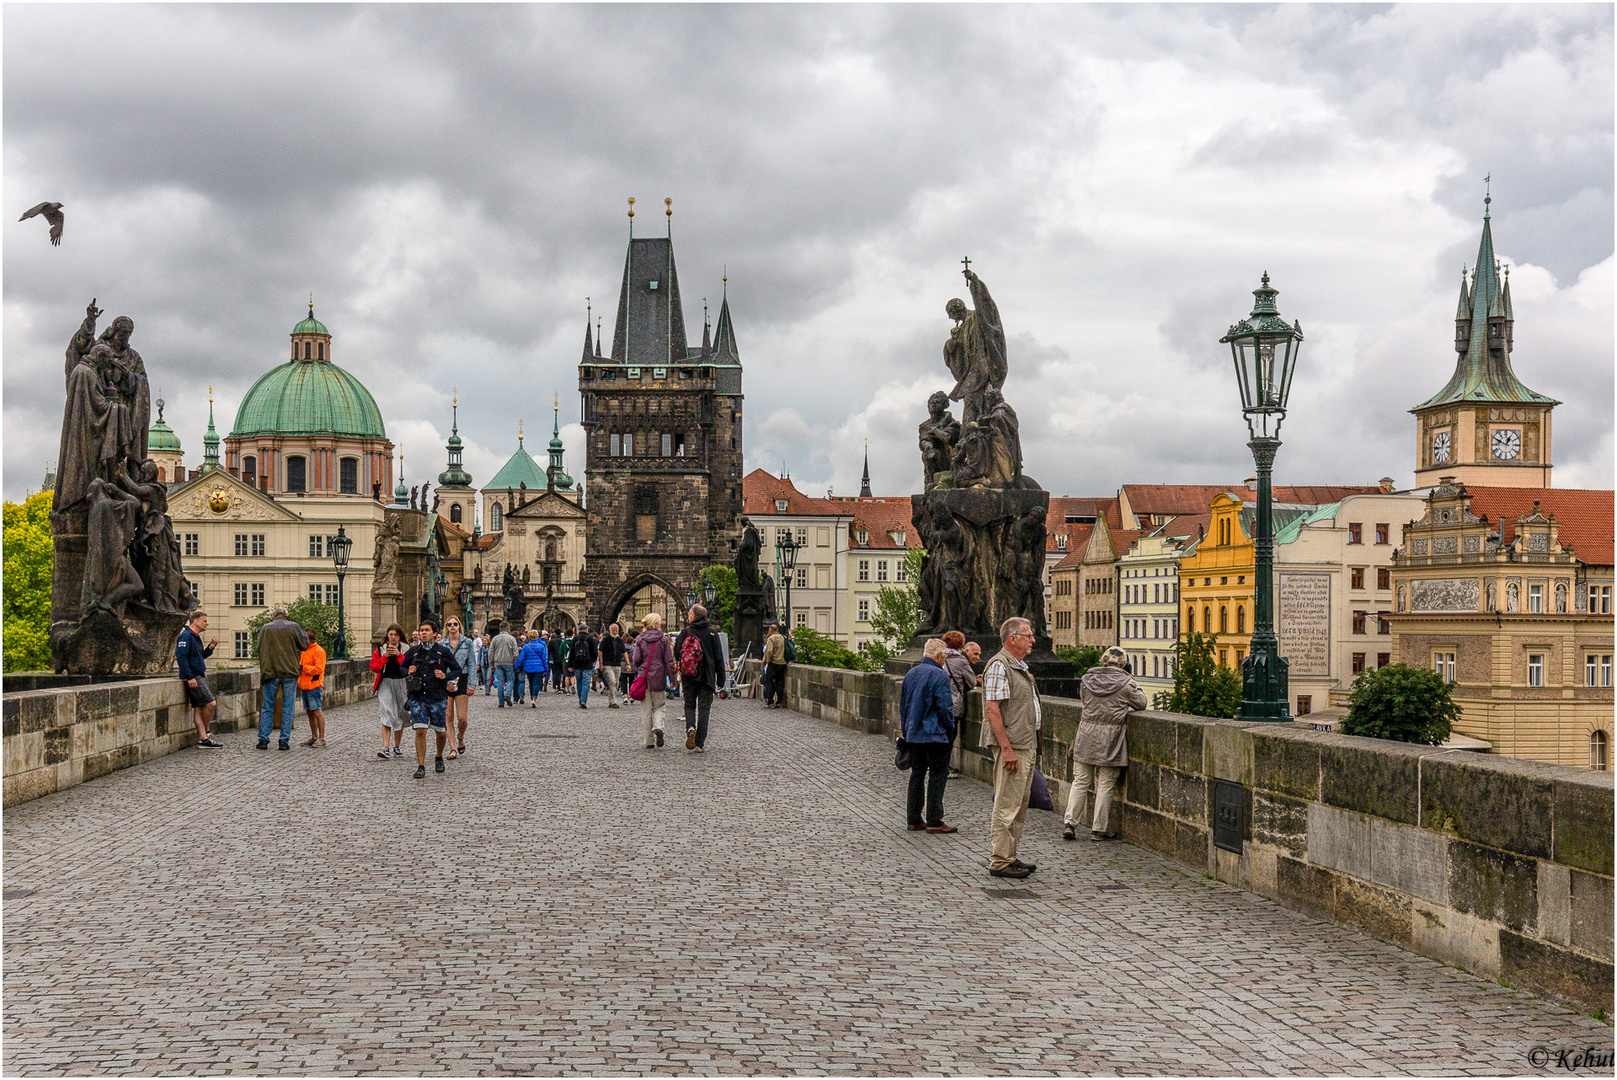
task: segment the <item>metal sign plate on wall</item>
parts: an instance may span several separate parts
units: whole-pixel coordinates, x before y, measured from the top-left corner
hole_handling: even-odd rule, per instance
[[[1243,849],[1243,825],[1244,787],[1238,783],[1214,779],[1214,802],[1213,839],[1216,847],[1238,853]]]

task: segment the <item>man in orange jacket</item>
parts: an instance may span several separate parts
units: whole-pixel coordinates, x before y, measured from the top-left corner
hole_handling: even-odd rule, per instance
[[[326,664],[326,653],[311,633],[308,648],[301,653],[298,686],[310,726],[311,736],[303,745],[322,748],[326,745],[324,737],[325,721],[322,705],[323,678]]]

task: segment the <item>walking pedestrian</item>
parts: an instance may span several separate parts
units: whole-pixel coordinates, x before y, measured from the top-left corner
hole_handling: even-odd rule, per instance
[[[631,668],[645,677],[646,694],[641,703],[646,749],[661,748],[664,744],[664,716],[666,709],[666,686],[674,668],[673,652],[668,638],[661,628],[661,615],[654,612],[644,616],[642,632],[635,636],[630,658]]]
[[[536,709],[538,697],[543,691],[545,679],[549,669],[549,662],[546,644],[540,637],[539,631],[531,629],[527,632],[527,639],[518,655],[515,667],[519,681],[526,678],[530,707]]]
[[[552,670],[554,687],[557,693],[569,693],[572,689],[572,674],[568,664],[571,642],[568,637],[557,632],[556,647],[552,654],[553,659]]]
[[[591,674],[598,661],[598,651],[595,640],[586,624],[580,624],[567,652],[567,662],[572,672],[577,691],[579,707],[586,708],[591,681]]]
[[[544,666],[539,673],[539,692],[546,692],[549,688],[551,666],[550,661],[550,654],[553,649],[553,635],[546,631],[539,631],[539,642],[544,645],[546,653]]]
[[[520,646],[516,640],[506,629],[503,621],[496,621],[493,625],[495,632],[488,646],[488,661],[493,671],[497,689],[497,708],[507,707],[508,699],[512,692],[512,684],[515,679],[514,664],[520,651]]]
[[[463,635],[460,620],[452,615],[446,622],[446,635],[443,643],[450,650],[463,674],[448,695],[446,709],[446,719],[451,745],[446,756],[452,760],[465,753],[465,738],[468,720],[469,698],[477,665],[475,637]]]
[[[687,617],[687,624],[681,631],[673,646],[676,665],[676,678],[683,699],[686,728],[686,749],[701,753],[705,750],[712,699],[719,687],[723,669],[722,655],[717,635],[709,625],[705,606],[697,604],[691,607]]]
[[[318,641],[310,633],[307,648],[300,656],[300,671],[297,686],[310,726],[310,737],[301,744],[306,747],[324,747],[325,720],[323,710],[323,677],[328,656]]]
[[[408,713],[405,674],[402,662],[405,651],[402,628],[396,622],[386,628],[382,643],[374,651],[369,665],[377,677],[373,689],[379,703],[382,732],[382,747],[377,756],[384,759],[403,756],[401,747],[402,733]]]
[[[1073,780],[1064,817],[1063,839],[1072,840],[1083,823],[1089,794],[1093,788],[1096,797],[1090,822],[1091,841],[1115,840],[1117,833],[1111,829],[1110,812],[1118,775],[1128,763],[1126,735],[1128,713],[1147,707],[1146,697],[1128,670],[1128,654],[1114,645],[1103,653],[1100,664],[1086,672],[1080,680],[1080,717],[1073,746]]]
[[[198,746],[205,748],[222,748],[223,744],[211,739],[210,725],[217,709],[217,702],[206,681],[206,658],[212,655],[218,643],[216,635],[204,647],[201,636],[208,628],[208,617],[204,611],[198,610],[192,613],[186,627],[182,628],[176,643],[176,660],[187,699],[193,710],[193,718],[199,737]]]
[[[1035,680],[1024,661],[1035,643],[1030,621],[1014,616],[1000,626],[1001,649],[988,661],[983,674],[984,714],[980,746],[993,750],[994,801],[991,817],[992,852],[989,871],[993,877],[1027,878],[1037,866],[1017,859],[1019,841],[1024,826],[1041,722],[1040,704]]]
[[[267,749],[275,717],[275,703],[277,695],[281,698],[278,749],[290,750],[297,683],[301,668],[300,658],[308,643],[308,637],[299,625],[291,620],[285,605],[276,605],[272,611],[272,619],[261,628],[258,638],[258,656],[261,675],[262,698],[257,749]]]
[[[608,709],[619,709],[618,700],[622,692],[621,681],[624,661],[627,654],[627,646],[621,635],[621,625],[615,622],[610,625],[608,633],[600,641],[600,667],[608,699]]]
[[[770,624],[762,655],[764,678],[764,708],[778,708],[784,700],[785,672],[786,668],[785,641],[778,624]]]
[[[417,779],[425,777],[425,759],[428,729],[434,733],[436,743],[435,772],[445,773],[444,755],[447,738],[446,706],[448,693],[459,683],[462,673],[453,655],[437,638],[437,626],[431,619],[421,622],[418,641],[405,655],[409,708],[415,738],[418,767],[414,775]]]
[[[950,678],[946,670],[946,647],[942,639],[932,638],[925,642],[922,660],[907,672],[901,684],[900,712],[904,739],[910,751],[911,769],[907,805],[907,828],[911,831],[924,830],[935,833],[952,833],[958,830],[943,821],[942,806],[953,739],[956,731]]]

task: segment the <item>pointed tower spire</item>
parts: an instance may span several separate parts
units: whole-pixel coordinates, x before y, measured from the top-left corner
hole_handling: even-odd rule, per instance
[[[868,498],[872,497],[872,492],[870,484],[870,479],[868,457],[868,438],[865,443],[863,476],[862,476],[860,498]]]
[[[1468,287],[1468,272],[1466,267],[1462,266],[1459,297],[1455,316],[1457,320],[1469,319],[1470,313],[1470,295]]]
[[[704,324],[701,354],[705,363],[711,356],[711,326],[708,311],[708,302],[706,297],[703,297]]]
[[[601,349],[601,327],[602,317],[595,317],[596,325],[595,351],[595,355],[598,359],[602,356]]]
[[[567,491],[572,488],[573,482],[566,472],[564,465],[564,451],[563,444],[559,437],[559,393],[555,393],[553,404],[553,433],[549,445],[549,462],[546,472],[548,486],[552,490]]]
[[[727,270],[723,278],[723,294],[714,344],[713,362],[719,364],[741,365],[727,298]]]
[[[591,332],[592,311],[590,298],[586,297],[587,310],[586,319],[586,331],[581,362],[587,363],[591,361],[596,354],[592,341]]]
[[[220,469],[219,454],[220,438],[216,430],[214,417],[213,402],[213,387],[209,385],[209,415],[208,424],[204,440],[204,460],[199,472],[208,472]]]
[[[447,469],[438,475],[438,485],[440,489],[470,489],[472,479],[463,466],[463,444],[458,434],[458,388],[452,391],[452,433],[446,443],[447,457]]]
[[[407,504],[409,499],[409,488],[405,485],[404,464],[404,452],[399,450],[398,480],[393,493],[395,503],[399,505]]]

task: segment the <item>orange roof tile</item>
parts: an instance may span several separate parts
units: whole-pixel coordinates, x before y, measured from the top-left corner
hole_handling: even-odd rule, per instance
[[[909,497],[877,497],[837,500],[853,518],[850,524],[850,546],[875,549],[897,549],[900,545],[889,535],[895,531],[903,532],[905,548],[919,548],[921,544],[918,533],[912,523],[912,505]],[[867,534],[865,543],[860,543],[857,537],[860,530]]]
[[[1486,517],[1500,528],[1502,544],[1514,542],[1516,517],[1531,513],[1536,499],[1545,515],[1553,515],[1559,525],[1559,540],[1565,546],[1570,546],[1583,564],[1594,566],[1613,566],[1614,550],[1614,495],[1612,490],[1468,487],[1471,513]]]
[[[1175,516],[1206,513],[1213,498],[1228,491],[1246,500],[1255,499],[1255,492],[1246,488],[1244,482],[1224,485],[1163,484],[1159,485],[1124,484],[1132,511],[1141,518],[1150,515]],[[1379,493],[1379,485],[1357,486],[1303,485],[1273,487],[1274,502],[1307,505],[1322,505],[1339,501],[1349,495]]]
[[[756,469],[743,478],[744,513],[762,518],[777,515],[776,500],[785,499],[789,505],[786,514],[800,516],[849,516],[847,505],[840,500],[809,497],[797,490],[790,480],[777,477],[762,469]]]
[[[1082,554],[1087,547],[1094,525],[1063,525],[1055,532],[1047,534],[1047,553],[1068,552],[1068,557],[1057,563],[1057,567],[1067,564],[1074,553],[1081,558]],[[1056,537],[1059,534],[1066,535],[1068,539],[1066,548],[1059,547]]]

